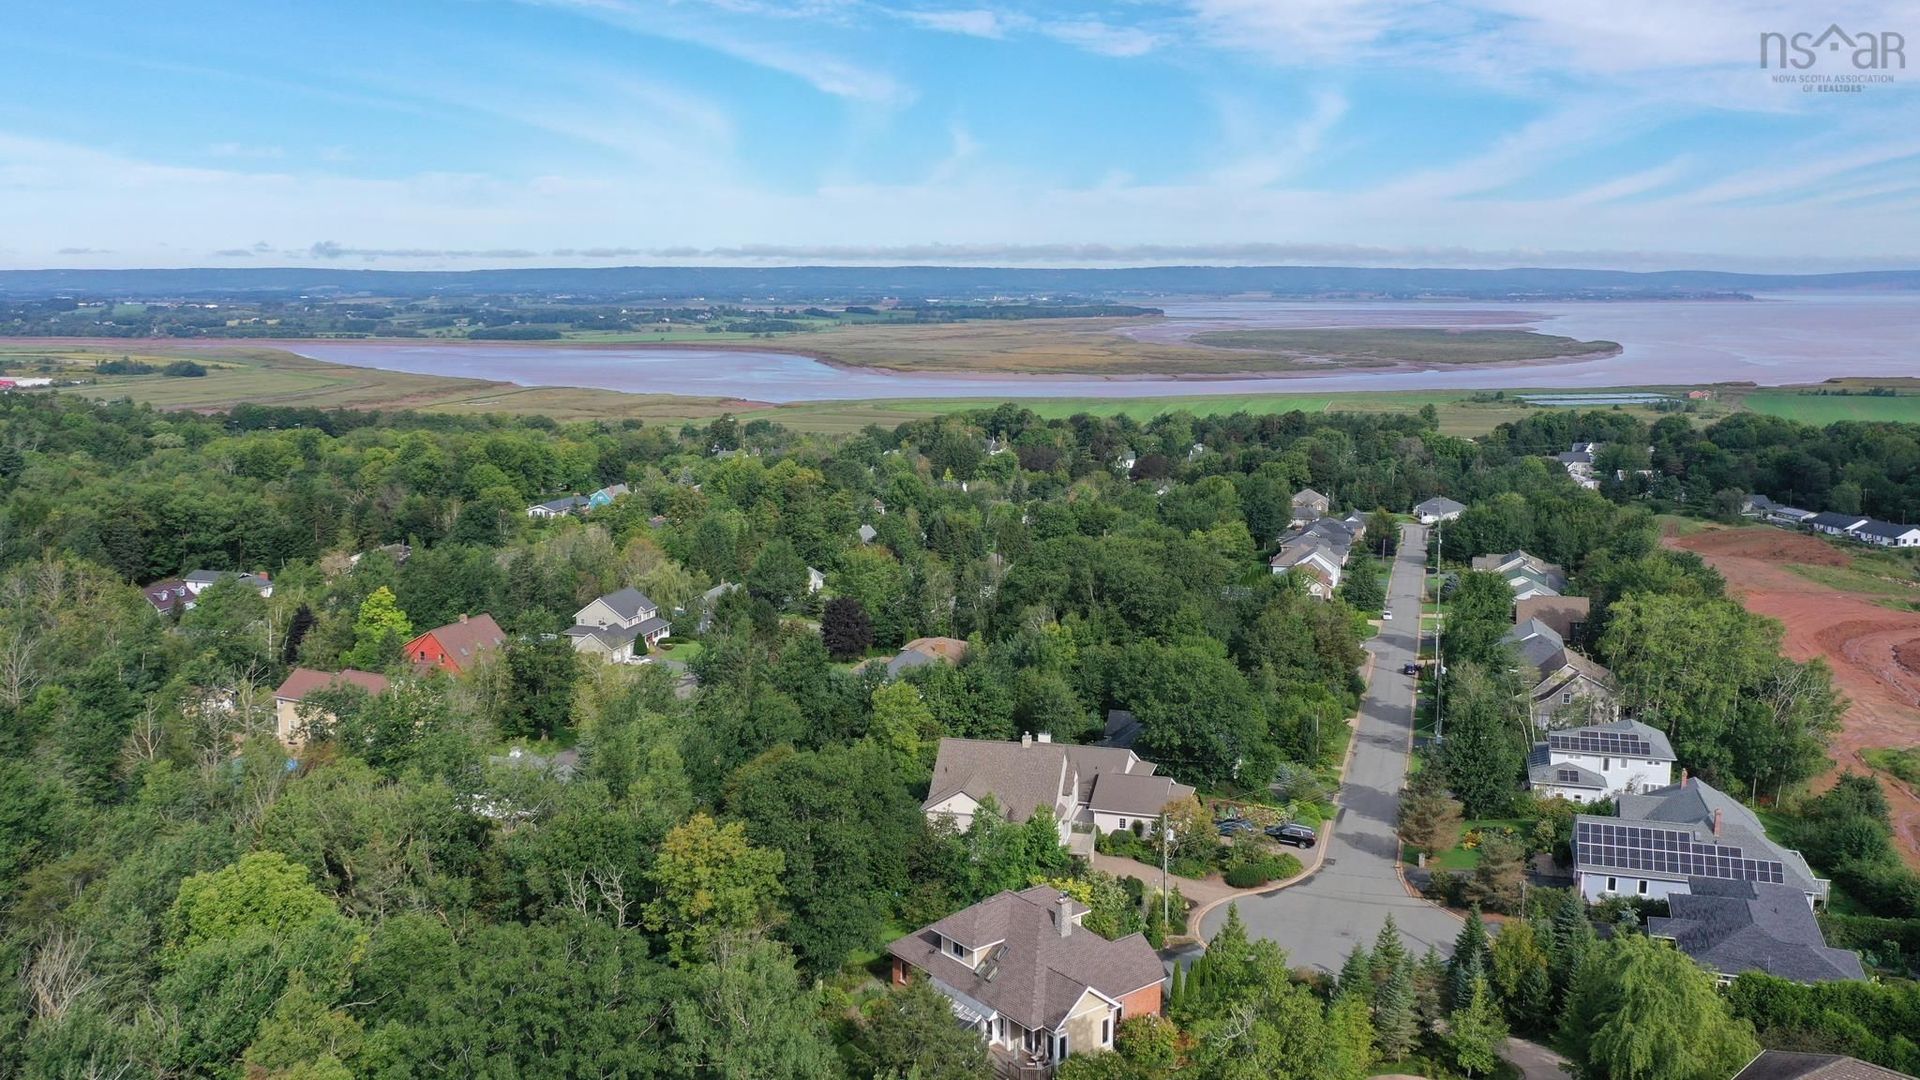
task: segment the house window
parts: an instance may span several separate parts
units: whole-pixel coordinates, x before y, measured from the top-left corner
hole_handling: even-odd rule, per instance
[[[1561,695],[1561,703],[1564,705],[1572,705],[1574,696],[1571,692],[1566,692]]]
[[[1118,819],[1118,824],[1117,828],[1120,830],[1124,830],[1129,828],[1129,820],[1123,816]]]
[[[949,945],[953,956],[965,958],[967,952],[959,942],[955,940],[949,940]]]
[[[1645,880],[1638,881],[1638,894],[1645,897],[1649,891],[1649,883]]]
[[[1111,1015],[1103,1021],[1101,1042],[1103,1046],[1112,1046],[1113,1022]]]
[[[1065,1060],[1069,1055],[1068,1035],[1063,1032],[1058,1035],[1057,1040],[1056,1060]]]
[[[1606,892],[1612,893],[1617,891],[1617,878],[1609,876],[1606,880]]]
[[[1611,762],[1611,757],[1607,758],[1603,758],[1603,771],[1611,770],[1612,765]]]

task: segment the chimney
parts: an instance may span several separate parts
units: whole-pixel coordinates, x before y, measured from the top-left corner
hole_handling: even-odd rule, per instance
[[[1047,744],[1052,741],[1050,732],[1042,732],[1037,734],[1036,738],[1038,743]]]
[[[1679,785],[1683,790],[1687,787],[1689,779],[1689,772],[1684,766],[1681,771]]]
[[[1723,814],[1721,809],[1715,808],[1713,815],[1713,823],[1712,827],[1713,835],[1717,837],[1722,836],[1723,826]]]
[[[1067,894],[1061,893],[1056,900],[1055,921],[1059,937],[1066,938],[1070,935],[1073,925],[1071,908],[1072,900]]]
[[[1021,740],[1021,744],[1024,749],[1033,746],[1033,738],[1031,732],[1023,732]]]

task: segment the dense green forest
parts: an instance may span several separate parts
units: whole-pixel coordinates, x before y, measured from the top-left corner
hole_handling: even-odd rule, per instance
[[[1040,419],[1013,405],[831,439],[723,419],[701,428],[256,408],[206,416],[19,393],[0,399],[0,1075],[976,1077],[985,1066],[975,1041],[918,993],[883,993],[871,970],[888,939],[1002,889],[1058,881],[1088,902],[1102,930],[1167,935],[1156,897],[1068,860],[1044,817],[1018,827],[981,814],[964,834],[930,825],[920,811],[939,737],[1090,739],[1113,708],[1140,719],[1139,753],[1205,794],[1312,804],[1333,780],[1356,698],[1365,620],[1343,599],[1321,602],[1264,564],[1299,488],[1312,485],[1344,508],[1401,510],[1438,491],[1474,505],[1447,538],[1449,558],[1522,546],[1565,564],[1595,603],[1592,649],[1618,669],[1628,701],[1657,708],[1685,763],[1731,791],[1790,792],[1820,768],[1837,707],[1821,668],[1780,658],[1777,629],[1739,609],[1700,560],[1658,546],[1653,509],[1715,510],[1740,491],[1858,498],[1890,515],[1920,500],[1914,432],[1885,424],[1756,432],[1745,416],[1699,432],[1677,417],[1648,428],[1616,414],[1542,414],[1474,443],[1436,433],[1431,414]],[[1475,1074],[1496,1032],[1544,1029],[1542,1005],[1492,957],[1453,980],[1377,941],[1368,986],[1293,981],[1269,944],[1229,938],[1197,985],[1178,987],[1169,1023],[1130,1026],[1111,1075],[1360,1077],[1373,1060],[1427,1052]],[[1478,813],[1515,800],[1524,765],[1502,646],[1508,600],[1463,574],[1456,608],[1458,743],[1438,769]],[[559,633],[592,597],[631,584],[676,616],[672,644],[698,689],[665,664],[615,666],[579,659]],[[272,690],[294,665],[386,671],[399,680],[381,696],[339,691],[295,762],[272,738]],[[410,677],[397,648],[412,632],[490,612],[510,637],[497,659],[461,677]],[[1655,450],[1651,484],[1583,492],[1545,456],[1577,438]],[[136,586],[201,568],[267,572],[273,595],[224,582],[174,619],[157,615]],[[894,683],[865,661],[928,634],[967,640],[963,664],[924,664]],[[530,521],[527,504],[619,482],[632,493],[582,518]],[[1625,989],[1559,971],[1542,949],[1551,994],[1600,1016]],[[1723,645],[1676,687],[1661,661],[1704,635]],[[505,756],[510,745],[579,754],[568,773]],[[1237,859],[1201,828],[1200,863]],[[1652,982],[1665,970],[1610,942]],[[705,593],[725,582],[708,623],[697,632]],[[1732,1019],[1721,1057],[1751,1038]]]

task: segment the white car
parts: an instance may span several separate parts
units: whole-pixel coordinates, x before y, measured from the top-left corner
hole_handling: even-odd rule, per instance
[[[1382,619],[1385,621],[1390,621],[1393,619],[1393,615],[1390,609],[1382,612]]]

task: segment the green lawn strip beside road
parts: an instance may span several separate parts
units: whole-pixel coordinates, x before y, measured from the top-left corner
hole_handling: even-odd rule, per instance
[[[1426,867],[1431,870],[1443,869],[1452,872],[1471,870],[1478,865],[1480,854],[1476,838],[1505,829],[1512,829],[1516,840],[1524,843],[1534,822],[1526,818],[1486,818],[1467,820],[1463,829],[1461,842],[1451,849],[1434,854],[1427,859]],[[1403,861],[1410,865],[1418,864],[1417,850],[1403,845]]]

